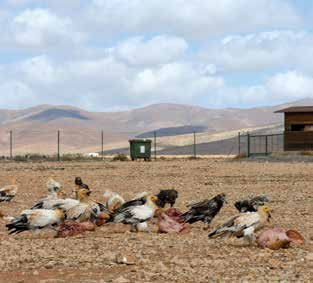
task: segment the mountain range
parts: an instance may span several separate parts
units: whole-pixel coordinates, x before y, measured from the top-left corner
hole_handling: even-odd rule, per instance
[[[128,111],[112,112],[91,112],[76,107],[68,106],[42,105],[30,108],[18,110],[10,110],[4,109],[0,110],[0,152],[3,156],[9,153],[9,132],[12,131],[13,141],[13,150],[14,154],[31,153],[44,153],[51,154],[56,152],[57,146],[57,131],[60,131],[61,152],[92,152],[101,150],[101,130],[104,135],[104,149],[109,150],[126,147],[129,138],[140,137],[151,137],[156,129],[158,135],[163,142],[161,149],[175,145],[188,145],[189,137],[194,130],[201,133],[204,143],[206,137],[216,136],[221,134],[245,129],[274,127],[282,124],[282,114],[275,114],[274,111],[285,107],[299,105],[313,105],[313,99],[306,99],[286,104],[245,109],[234,108],[212,109],[189,105],[169,104],[156,104]],[[172,140],[171,144],[166,140]],[[178,142],[184,139],[183,143]]]

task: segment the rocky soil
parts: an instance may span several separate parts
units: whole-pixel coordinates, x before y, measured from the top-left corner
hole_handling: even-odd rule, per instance
[[[43,231],[37,236],[28,232],[9,237],[4,226],[5,222],[0,219],[0,271],[0,282],[203,282],[313,282],[313,163],[254,162],[201,159],[203,160],[178,160],[150,162],[133,162],[19,163],[2,163],[0,167],[0,186],[9,184],[14,177],[20,185],[20,191],[11,203],[0,203],[0,210],[10,215],[16,215],[30,206],[46,193],[45,183],[48,177],[52,177],[61,182],[71,195],[74,177],[80,175],[93,191],[93,198],[101,201],[103,192],[107,189],[114,190],[128,198],[139,192],[145,191],[156,193],[163,188],[174,188],[179,191],[178,208],[183,211],[188,203],[210,197],[222,192],[226,193],[228,202],[211,224],[212,229],[236,212],[232,202],[252,193],[266,193],[271,199],[270,206],[274,209],[270,226],[286,227],[298,230],[306,239],[305,245],[277,251],[263,250],[257,247],[249,247],[227,243],[222,239],[208,239],[208,233],[201,224],[193,225],[190,233],[182,235],[157,234],[155,222],[150,224],[151,233],[129,233],[129,227],[122,225],[104,226],[80,236],[62,239],[54,238],[55,231]],[[127,256],[127,265],[118,259]]]

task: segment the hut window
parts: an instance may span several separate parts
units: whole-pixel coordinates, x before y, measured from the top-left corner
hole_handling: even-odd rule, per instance
[[[305,125],[303,124],[294,124],[296,125],[291,125],[291,131],[304,131]]]
[[[295,125],[291,125],[290,130],[293,131],[313,131],[313,124],[293,124]]]

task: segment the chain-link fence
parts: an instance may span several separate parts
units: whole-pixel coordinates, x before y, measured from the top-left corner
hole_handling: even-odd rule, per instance
[[[238,154],[241,155],[251,156],[256,155],[266,155],[271,153],[276,152],[284,151],[284,133],[277,134],[273,134],[257,135],[247,133],[245,134],[240,134],[239,132],[238,139]]]
[[[129,151],[128,139],[132,139],[137,137],[126,136],[123,142],[119,143],[113,143],[107,135],[102,131],[91,129],[86,131],[80,132],[74,129],[65,131],[54,129],[48,132],[44,131],[36,130],[24,132],[23,130],[13,130],[2,133],[0,141],[0,156],[4,159],[20,160],[29,159],[33,160],[40,159],[65,160],[86,158],[91,159],[100,160],[106,157],[119,154],[128,155]],[[209,138],[209,133],[198,133],[194,132],[188,135],[188,139],[183,145],[173,142],[173,145],[167,144],[168,140],[164,140],[164,136],[158,138],[156,130],[150,139],[152,140],[151,153],[151,159],[155,159],[161,155],[183,155],[195,158],[202,155],[232,155],[243,154],[249,156],[259,154],[267,154],[278,151],[283,151],[284,147],[284,134],[269,134],[263,135],[259,134],[239,133],[237,138],[235,133],[227,138],[213,140]],[[175,137],[165,137],[170,139]]]

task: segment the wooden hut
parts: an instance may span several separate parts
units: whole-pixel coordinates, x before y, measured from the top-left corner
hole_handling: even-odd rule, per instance
[[[284,151],[302,151],[313,150],[313,106],[301,106],[297,107],[291,107],[280,110],[274,113],[284,113],[284,122],[285,126],[284,139]]]

